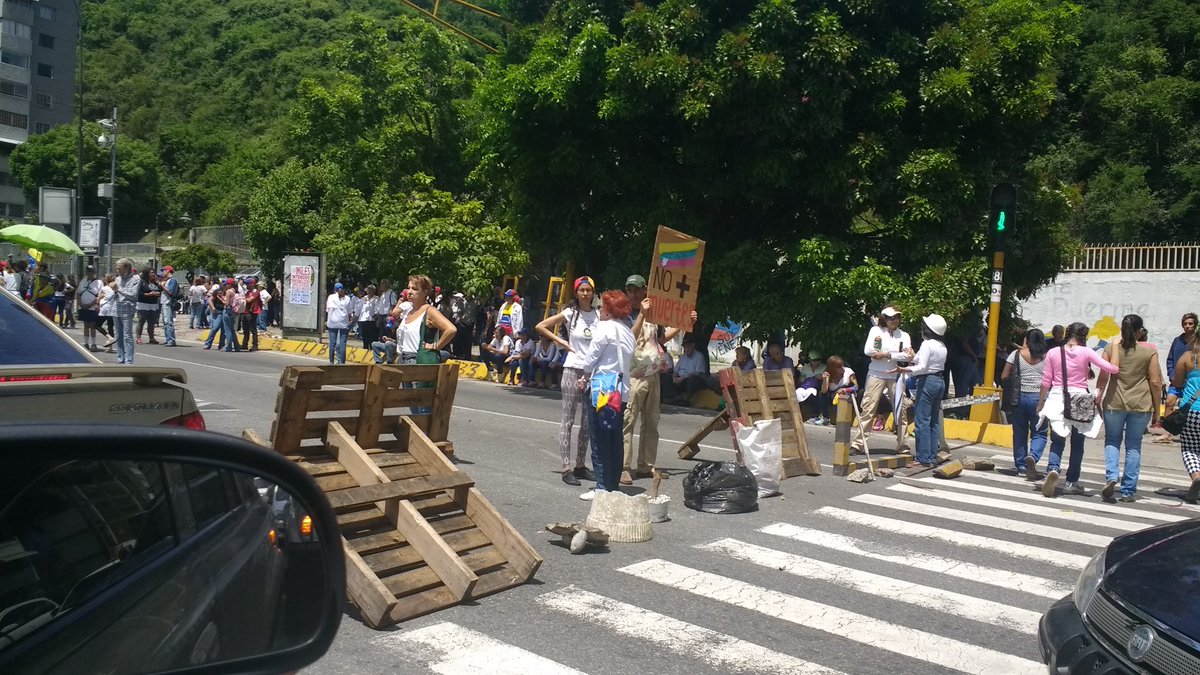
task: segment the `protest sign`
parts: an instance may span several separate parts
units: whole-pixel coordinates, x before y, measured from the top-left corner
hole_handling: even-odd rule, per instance
[[[692,327],[691,313],[695,308],[699,287],[705,242],[672,229],[660,226],[657,233],[650,273],[646,276],[648,281],[647,295],[651,300],[650,321],[661,326],[677,327],[689,332]]]

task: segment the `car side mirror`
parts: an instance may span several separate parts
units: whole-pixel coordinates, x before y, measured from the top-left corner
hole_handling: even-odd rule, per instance
[[[334,640],[345,605],[345,567],[340,534],[332,508],[310,476],[288,459],[233,437],[176,428],[65,424],[56,426],[5,426],[5,471],[0,473],[0,635],[0,672],[282,672],[299,670],[320,658]]]

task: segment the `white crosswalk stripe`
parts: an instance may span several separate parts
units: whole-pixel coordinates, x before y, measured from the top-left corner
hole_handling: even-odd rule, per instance
[[[483,634],[452,623],[443,622],[404,633],[388,634],[374,639],[397,653],[405,654],[405,660],[423,661],[431,671],[448,675],[457,675],[465,673],[486,673],[490,675],[521,675],[525,674],[550,675],[575,675],[583,672],[530,652],[491,638]]]
[[[1176,477],[1151,471],[1141,471],[1139,478],[1139,484],[1143,482],[1156,484],[1162,486],[1185,488],[1190,487],[1190,481],[1185,478]],[[1101,464],[1095,464],[1085,461],[1080,464],[1083,475],[1087,474],[1102,482],[1105,478],[1105,467]],[[1012,455],[994,455],[990,458],[997,462],[1007,462],[997,465],[1003,467],[1012,467]],[[1065,450],[1062,460],[1062,472],[1064,476],[1066,472],[1069,450]],[[1045,472],[1045,456],[1039,464],[1039,472]],[[1180,471],[1183,472],[1182,460],[1180,460]]]
[[[957,481],[950,483],[933,478],[922,478],[915,482],[942,487],[965,490],[982,494],[1002,495],[1007,498],[1058,505],[1062,508],[1116,514],[1127,517],[1135,517],[1163,522],[1179,522],[1190,518],[1186,515],[1165,514],[1145,509],[1134,510],[1126,506],[1111,504],[1099,503],[1098,498],[1096,503],[1078,498],[1064,499],[1057,501],[1044,497],[1040,491],[1036,492],[1013,490],[986,485],[982,485],[968,481]]]

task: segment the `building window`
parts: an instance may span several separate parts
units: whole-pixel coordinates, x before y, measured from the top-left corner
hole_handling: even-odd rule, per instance
[[[55,43],[55,39],[53,36],[42,33],[39,33],[38,43],[40,47],[54,49]]]
[[[0,79],[0,94],[2,94],[27,99],[29,96],[29,88],[27,84],[17,82],[5,79]]]
[[[40,134],[47,133],[52,128],[52,124],[41,122],[36,122],[35,125],[35,133]]]
[[[31,27],[30,25],[14,21],[10,19],[0,19],[0,33],[11,35],[27,39],[31,39]]]
[[[44,2],[37,2],[37,14],[40,19],[51,21],[55,20],[56,16],[56,9],[48,5]]]
[[[0,125],[24,129],[28,129],[28,116],[23,114],[11,112],[6,110],[0,109]]]
[[[43,77],[53,79],[53,66],[49,64],[39,62],[37,65],[37,75]]]
[[[11,218],[23,218],[25,214],[25,208],[24,204],[4,203],[3,205],[7,216]]]
[[[6,0],[8,3],[21,8],[32,10],[33,8],[33,0]]]
[[[40,92],[35,94],[35,102],[39,107],[48,108],[53,108],[53,96],[47,93],[42,93]]]
[[[30,66],[30,56],[7,50],[0,49],[0,63],[3,63],[26,69]]]
[[[8,172],[0,172],[0,186],[20,187],[20,184],[12,174]]]

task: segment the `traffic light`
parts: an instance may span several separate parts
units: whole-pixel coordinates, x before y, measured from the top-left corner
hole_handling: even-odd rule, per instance
[[[1002,183],[995,186],[992,191],[990,198],[989,237],[993,251],[1004,251],[1006,242],[1015,225],[1015,212],[1017,201],[1017,187],[1010,183]]]

